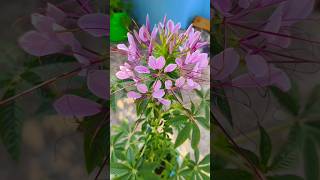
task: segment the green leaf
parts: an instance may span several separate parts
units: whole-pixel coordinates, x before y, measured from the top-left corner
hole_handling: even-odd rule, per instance
[[[270,180],[304,180],[303,178],[295,175],[277,175],[275,176],[268,176],[267,179]]]
[[[110,163],[110,172],[111,174],[117,176],[115,177],[120,176],[122,176],[126,174],[130,173],[130,171],[131,169],[127,166],[121,163]]]
[[[193,123],[192,126],[192,133],[191,146],[193,149],[197,149],[198,147],[198,145],[200,141],[200,130],[197,124]]]
[[[190,100],[191,104],[191,110],[192,114],[195,114],[196,110],[195,104],[191,101]]]
[[[289,92],[284,92],[278,88],[276,87],[270,87],[270,89],[272,93],[276,98],[281,105],[291,114],[295,116],[297,116],[299,113],[300,108],[299,97],[298,87],[295,85],[294,84]]]
[[[17,160],[19,160],[21,147],[22,121],[20,118],[20,114],[21,112],[15,102],[13,101],[0,107],[0,136],[3,143],[6,149],[10,155],[12,159]],[[15,89],[8,89],[5,93],[2,99],[5,99],[11,97],[16,94],[15,93]]]
[[[148,104],[148,101],[150,100],[143,98],[145,99],[142,99],[136,100],[136,108],[137,116],[138,116],[144,113]]]
[[[83,129],[84,133],[84,149],[86,168],[89,174],[90,173],[97,167],[99,167],[102,165],[103,161],[108,154],[109,157],[109,147],[107,142],[109,141],[109,132],[108,134],[109,129],[107,124],[102,122],[104,122],[105,113],[100,113],[100,114],[90,117],[85,118],[82,123],[81,121],[80,127]]]
[[[317,149],[315,144],[312,139],[308,137],[305,141],[304,144],[304,168],[305,176],[306,180],[314,180],[319,179],[319,161]]]
[[[269,159],[271,155],[272,149],[272,145],[271,140],[268,134],[265,129],[261,126],[259,126],[260,132],[260,152],[261,162],[264,167],[266,167],[268,164]]]
[[[226,96],[224,89],[220,88],[216,88],[218,89],[213,89],[213,92],[218,95],[215,96],[215,101],[218,107],[221,112],[227,119],[230,125],[233,127],[233,123],[231,109],[229,104],[228,99]]]
[[[204,128],[208,130],[210,130],[210,126],[209,121],[207,118],[201,117],[195,117],[195,118],[200,125]]]
[[[249,173],[245,171],[238,169],[225,169],[221,170],[216,170],[213,174],[213,179],[220,180],[253,180],[253,176]]]
[[[189,138],[192,127],[193,126],[189,123],[187,124],[186,124],[184,128],[180,131],[179,132],[175,142],[175,145],[173,146],[177,147],[181,145]]]

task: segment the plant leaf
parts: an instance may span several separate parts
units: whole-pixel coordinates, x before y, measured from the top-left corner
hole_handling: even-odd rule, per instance
[[[270,87],[270,89],[272,93],[276,98],[281,105],[291,114],[295,116],[297,116],[299,113],[300,108],[299,97],[298,87],[297,86],[293,84],[293,85],[290,91],[288,92],[284,92],[278,88],[276,87]]]
[[[179,132],[175,142],[175,145],[173,146],[177,147],[184,143],[188,138],[189,138],[192,127],[193,126],[189,123],[187,123],[184,128],[180,131]]]
[[[213,92],[217,94],[218,95],[214,97],[217,98],[214,100],[216,104],[221,112],[227,119],[230,125],[233,127],[233,123],[231,109],[229,104],[228,99],[226,96],[224,89],[220,88],[219,89],[217,88],[218,89],[213,89]]]
[[[0,112],[0,136],[3,143],[6,149],[10,155],[12,159],[17,160],[19,159],[20,155],[21,146],[22,122],[19,115],[20,112],[15,102],[14,101],[9,103],[2,106],[1,105]],[[5,98],[12,97],[15,93],[15,89],[9,88],[5,93],[2,99],[7,99]]]
[[[200,141],[200,130],[197,124],[193,123],[192,126],[192,133],[191,146],[193,149],[197,149],[198,147],[198,145]]]
[[[261,126],[259,127],[260,131],[260,153],[261,161],[262,165],[266,167],[268,163],[270,156],[271,156],[272,148],[271,140],[268,134],[265,129]]]

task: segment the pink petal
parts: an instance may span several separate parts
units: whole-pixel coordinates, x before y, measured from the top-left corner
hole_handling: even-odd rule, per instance
[[[161,98],[165,95],[165,91],[162,89],[159,90],[155,91],[152,93],[152,96],[155,98]]]
[[[145,26],[142,26],[139,30],[139,38],[140,38],[142,42],[147,42],[148,40],[148,35],[146,34],[148,34],[147,30]]]
[[[160,80],[157,80],[153,85],[153,91],[157,91],[161,88],[162,84]]]
[[[169,64],[164,70],[164,72],[171,72],[175,70],[177,66],[177,64]]]
[[[212,58],[214,59],[212,60],[213,64],[211,67],[211,69],[212,75],[214,80],[221,80],[225,79],[235,71],[235,70],[238,66],[240,57],[236,51],[232,48],[229,48],[225,50]]]
[[[131,91],[127,93],[127,97],[129,98],[138,99],[142,97],[142,95],[136,92],[132,91]]]
[[[144,74],[149,74],[150,72],[150,71],[147,67],[143,66],[136,66],[135,69],[136,72]]]
[[[63,44],[55,39],[52,39],[45,35],[35,31],[30,31],[26,33],[19,39],[19,45],[28,53],[35,56],[43,56],[60,52],[64,49]]]
[[[138,84],[137,86],[137,90],[142,93],[144,94],[144,93],[148,92],[148,87],[144,84]]]
[[[154,40],[155,40],[158,30],[159,29],[155,26],[152,31],[151,34],[151,41]]]
[[[166,80],[165,83],[165,88],[167,89],[171,89],[172,85],[172,81],[170,80]]]
[[[145,24],[148,31],[150,31],[150,24],[149,19],[149,15],[147,13],[146,20],[146,24]]]
[[[88,74],[87,81],[88,89],[94,94],[99,97],[104,99],[108,99],[109,94],[108,77],[107,78],[108,72],[104,70],[94,70]]]
[[[176,58],[176,60],[175,61],[178,66],[181,67],[183,66],[183,60],[180,58]]]
[[[135,50],[136,50],[137,46],[136,48],[136,44],[134,38],[131,34],[131,33],[128,32],[127,34],[129,45],[131,46],[130,49]]]
[[[262,56],[258,55],[247,55],[245,58],[246,64],[250,72],[252,72],[256,77],[260,77],[265,75],[267,73],[268,69],[268,65],[264,58]]]
[[[57,32],[56,35],[57,39],[63,43],[64,44],[69,46],[75,51],[77,51],[82,48],[80,43],[75,37],[73,34],[73,33],[67,31],[67,29],[57,24],[53,24],[52,27],[55,32]]]
[[[174,28],[174,22],[171,20],[170,19],[167,23],[167,27],[169,31],[169,32],[173,32]]]
[[[122,80],[127,79],[130,77],[129,74],[123,71],[118,71],[116,74],[116,76],[117,78]]]
[[[156,63],[157,65],[157,69],[162,69],[165,65],[165,60],[163,56],[159,56],[161,57],[157,58]]]
[[[171,105],[171,101],[166,99],[160,98],[158,98],[158,101],[162,104],[168,107],[169,106]]]
[[[108,25],[109,23],[109,19],[108,15],[100,13],[96,13],[92,14],[88,14],[81,17],[78,21],[78,26],[83,30],[87,32],[93,36],[98,37],[107,36],[109,33]]]
[[[59,114],[70,117],[74,116],[80,118],[80,117],[84,117],[94,115],[100,112],[101,110],[101,105],[97,103],[87,99],[78,96],[72,95],[64,95],[54,102],[54,107]]]
[[[156,70],[157,66],[156,62],[156,58],[154,56],[150,56],[148,62],[149,67],[150,67],[154,70]]]
[[[185,84],[185,80],[186,81],[184,77],[179,77],[181,78],[176,79],[175,84],[175,86],[180,88],[181,87]]]
[[[35,13],[31,15],[31,22],[34,27],[40,32],[42,33],[46,33],[52,35],[53,35],[52,25],[56,22],[55,21],[53,18],[46,16],[45,16],[41,14]]]
[[[121,50],[128,51],[128,47],[124,44],[119,44],[118,43],[117,48]]]

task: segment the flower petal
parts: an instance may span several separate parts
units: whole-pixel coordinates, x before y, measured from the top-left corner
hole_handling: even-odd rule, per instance
[[[56,53],[61,52],[64,48],[63,44],[55,39],[52,39],[45,35],[35,31],[30,31],[26,33],[19,39],[19,45],[28,53],[35,56],[43,56]]]
[[[89,90],[94,94],[99,97],[104,99],[108,99],[109,93],[108,78],[109,80],[108,76],[107,78],[108,72],[104,70],[94,70],[88,74],[87,81],[87,85]]]
[[[157,80],[153,85],[153,91],[157,91],[161,88],[162,84],[160,80]]]
[[[152,93],[152,96],[155,98],[161,98],[165,95],[165,91],[162,89],[159,90],[155,91]]]
[[[93,14],[88,14],[81,17],[78,21],[78,26],[83,30],[87,32],[93,36],[97,37],[101,37],[109,35],[109,28],[108,30],[109,24],[109,19],[108,15],[100,13],[91,13]]]
[[[168,107],[169,106],[171,105],[171,101],[166,99],[160,98],[158,98],[158,101],[162,104]]]
[[[231,73],[235,71],[235,70],[238,66],[240,58],[240,57],[236,51],[232,48],[227,48],[227,49],[217,55],[213,57],[211,69],[212,75],[214,80],[222,80],[228,77]]]
[[[175,86],[180,88],[181,87],[185,84],[185,80],[186,81],[184,77],[179,77],[181,78],[176,79],[175,84]]]
[[[80,118],[80,117],[84,117],[94,115],[100,112],[101,110],[101,105],[97,103],[87,99],[78,96],[72,95],[64,95],[54,102],[54,107],[58,113],[65,116],[70,117],[74,116]]]
[[[148,62],[148,66],[152,68],[154,70],[158,69],[157,68],[156,59],[154,56],[150,56]]]
[[[136,66],[135,69],[136,72],[143,74],[149,74],[150,72],[150,71],[147,67],[143,66]]]
[[[264,58],[262,56],[258,55],[247,55],[245,58],[246,64],[250,72],[254,74],[256,77],[260,77],[265,75],[267,73],[268,69],[268,65]]]
[[[148,92],[148,87],[144,84],[138,84],[137,86],[137,90],[142,93],[144,94],[144,93]]]
[[[117,78],[122,80],[127,79],[130,77],[129,74],[123,71],[118,71],[116,74],[116,76]]]
[[[166,80],[165,83],[165,88],[167,89],[171,89],[172,85],[172,81],[170,80]]]
[[[132,91],[131,91],[127,93],[127,97],[129,98],[138,99],[142,97],[143,96],[139,93]]]
[[[159,56],[161,57],[157,58],[156,63],[157,69],[162,69],[165,65],[165,60],[163,56]]]
[[[164,70],[164,72],[167,72],[165,73],[170,72],[171,72],[175,70],[177,66],[177,64],[170,64],[167,66],[166,67]]]

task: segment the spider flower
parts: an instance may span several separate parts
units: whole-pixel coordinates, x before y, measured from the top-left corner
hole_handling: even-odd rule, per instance
[[[163,21],[153,27],[152,32],[151,30],[148,15],[146,21],[146,25],[144,25],[137,31],[133,30],[133,35],[128,32],[128,39],[129,45],[121,44],[117,45],[118,50],[128,55],[128,61],[123,64],[125,65],[120,66],[120,70],[116,73],[116,77],[121,80],[134,81],[134,89],[129,89],[127,94],[129,98],[137,99],[144,98],[151,98],[166,106],[170,106],[171,102],[169,95],[175,91],[200,89],[204,71],[208,66],[208,54],[201,52],[201,48],[208,43],[201,40],[200,32],[195,30],[191,24],[186,31],[182,31],[180,23],[175,23],[171,20],[166,21],[166,16]]]

